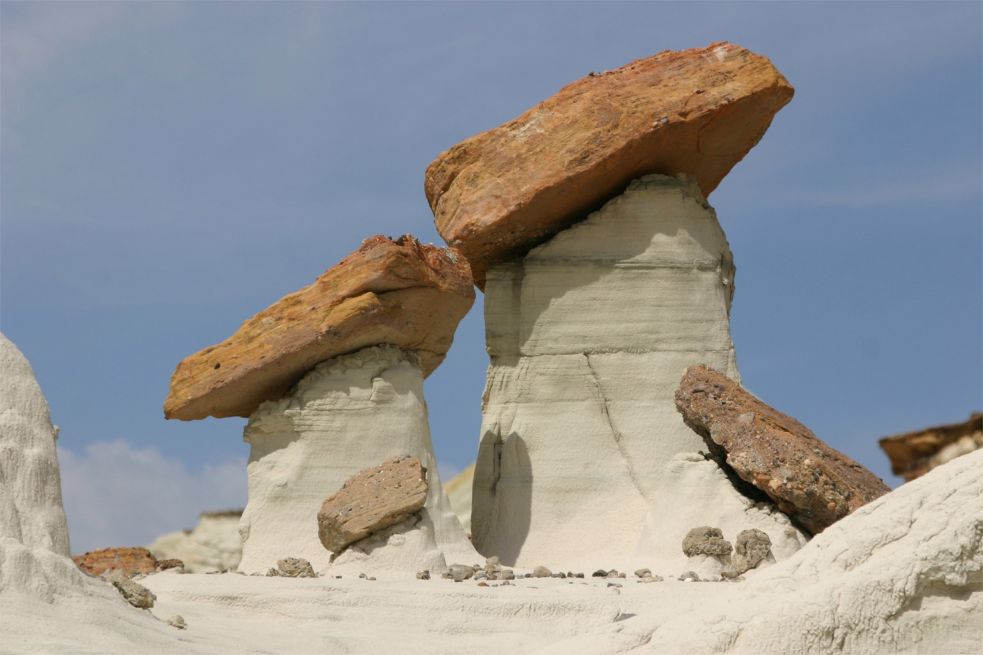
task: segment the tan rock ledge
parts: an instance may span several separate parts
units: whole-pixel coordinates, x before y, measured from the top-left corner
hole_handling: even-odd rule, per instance
[[[249,416],[263,402],[281,397],[320,361],[373,345],[391,344],[418,355],[424,375],[429,375],[441,363],[452,342],[454,331],[473,303],[474,291],[468,262],[455,251],[422,244],[409,234],[394,240],[379,235],[366,239],[358,250],[321,275],[313,284],[286,296],[244,323],[234,335],[185,359],[176,367],[164,405],[165,418],[187,420],[209,417]]]
[[[604,73],[593,73],[567,86],[553,96],[509,122],[464,141],[441,154],[426,170],[425,189],[440,235],[469,259],[477,285],[484,289],[485,271],[490,265],[520,256],[624,191],[630,181],[647,174],[686,174],[696,179],[703,194],[708,196],[736,163],[761,139],[776,113],[793,97],[794,89],[768,59],[731,43],[721,42],[701,48],[659,54]]]

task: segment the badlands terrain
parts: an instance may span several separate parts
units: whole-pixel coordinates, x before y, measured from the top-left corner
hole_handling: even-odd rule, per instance
[[[761,138],[794,91],[769,59],[727,42],[702,48],[661,54],[578,80],[519,117],[441,152],[425,173],[424,188],[446,249],[413,238],[373,236],[309,285],[270,304],[227,338],[178,362],[163,409],[169,419],[246,416],[248,503],[242,510],[209,511],[188,531],[165,534],[144,548],[130,543],[72,556],[63,506],[51,413],[26,357],[0,336],[0,647],[3,653],[838,653],[983,653],[983,441],[980,419],[882,440],[895,470],[910,480],[895,490],[801,424],[742,387],[730,326],[736,264],[708,195]],[[475,286],[483,292],[489,361],[474,465],[453,481],[439,480],[422,382],[443,362],[458,324],[476,300]]]

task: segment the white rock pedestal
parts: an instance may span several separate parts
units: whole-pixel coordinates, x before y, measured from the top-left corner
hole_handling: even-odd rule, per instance
[[[425,568],[437,573],[453,562],[479,562],[442,490],[431,443],[421,370],[415,356],[392,346],[376,346],[321,363],[302,380],[287,398],[262,404],[250,418],[243,437],[252,447],[248,468],[248,502],[239,525],[244,547],[238,570],[248,573],[265,572],[285,557],[299,557],[309,560],[316,571],[389,571],[410,576]],[[401,524],[351,546],[332,562],[332,554],[319,542],[317,514],[324,500],[337,491],[354,474],[401,454],[417,457],[428,471],[428,497],[418,521]]]
[[[716,498],[695,498],[658,487],[667,464],[675,454],[705,450],[703,440],[683,423],[672,398],[685,367],[702,362],[739,378],[728,324],[735,272],[727,240],[712,210],[694,182],[655,174],[633,182],[624,193],[587,218],[528,253],[523,259],[490,268],[485,289],[486,339],[491,360],[483,401],[483,422],[473,490],[472,539],[479,553],[498,556],[504,564],[527,567],[543,564],[556,570],[653,566],[657,553],[639,543],[657,492],[661,503],[716,503]]]

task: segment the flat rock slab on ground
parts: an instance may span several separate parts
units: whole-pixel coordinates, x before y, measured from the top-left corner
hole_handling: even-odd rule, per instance
[[[346,482],[341,490],[325,500],[318,515],[319,538],[326,548],[336,554],[350,544],[362,539],[377,531],[401,522],[423,507],[427,497],[428,489],[425,469],[418,458],[405,456],[391,459],[378,466],[359,472]]]
[[[798,421],[775,410],[714,369],[704,366],[687,367],[675,396],[676,406],[687,425],[702,436],[718,461],[722,461],[742,479],[766,494],[780,509],[807,530],[816,534],[853,511],[889,491],[885,483],[861,465],[823,442]]]
[[[880,439],[880,445],[890,459],[893,473],[904,477],[907,482],[923,475],[933,468],[961,455],[983,447],[983,413],[974,413],[964,422],[942,425]]]
[[[468,263],[452,250],[421,244],[409,234],[394,241],[383,236],[370,237],[352,254],[320,276],[313,284],[284,297],[243,324],[230,338],[188,357],[177,366],[164,407],[165,417],[186,420],[234,416],[249,417],[262,402],[281,397],[319,362],[369,346],[388,343],[417,354],[425,376],[439,366],[451,344],[457,325],[473,304],[474,290]]]
[[[465,140],[441,154],[426,170],[425,189],[440,235],[451,245],[461,250],[470,262],[476,282],[483,288],[486,269],[492,264],[514,258],[572,224],[623,191],[631,180],[653,173],[672,175],[683,173],[695,178],[704,195],[709,195],[729,171],[761,139],[776,113],[792,98],[794,89],[768,59],[731,43],[723,42],[691,50],[663,52],[611,71],[589,74],[510,122]]]
[[[117,570],[128,576],[152,573],[158,569],[158,561],[147,549],[140,547],[122,547],[120,548],[109,548],[87,552],[81,555],[74,556],[73,560],[80,569],[91,576],[99,576],[110,570]]]

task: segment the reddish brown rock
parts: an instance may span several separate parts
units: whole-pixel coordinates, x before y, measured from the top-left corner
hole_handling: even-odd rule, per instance
[[[361,471],[348,480],[339,491],[325,500],[318,514],[319,537],[325,548],[336,554],[352,543],[364,538],[377,531],[401,522],[422,508],[426,500],[428,488],[425,469],[416,457],[403,456],[385,461],[379,466]]]
[[[73,557],[73,560],[80,569],[89,575],[98,576],[110,570],[117,570],[128,576],[152,573],[156,571],[158,566],[158,561],[147,549],[140,547],[123,547],[121,548],[108,548],[89,552]]]
[[[889,491],[884,482],[852,459],[828,446],[798,421],[773,409],[722,374],[706,366],[690,366],[685,372],[675,395],[676,406],[687,425],[703,437],[715,458],[740,478],[765,494],[785,513],[807,530],[817,533],[858,508]]]
[[[723,41],[703,48],[664,52],[605,73],[593,73],[563,88],[555,95],[511,121],[473,137],[442,153],[426,170],[425,189],[440,235],[469,259],[476,282],[483,288],[485,272],[489,265],[515,257],[572,224],[623,191],[630,181],[649,173],[686,174],[696,179],[704,195],[709,195],[729,171],[763,136],[776,112],[791,100],[794,90],[768,59]]]
[[[933,427],[880,439],[880,445],[890,459],[893,473],[904,477],[907,482],[916,479],[930,470],[959,456],[983,447],[983,413],[973,413],[967,421]]]
[[[387,343],[417,353],[425,376],[439,366],[451,344],[455,329],[474,301],[473,285],[467,261],[453,250],[421,244],[409,234],[394,241],[381,235],[366,239],[358,250],[321,275],[313,284],[284,297],[243,324],[230,338],[188,357],[176,367],[164,407],[165,417],[187,420],[209,417],[248,416],[263,402],[281,397],[319,362],[369,346]]]

